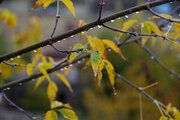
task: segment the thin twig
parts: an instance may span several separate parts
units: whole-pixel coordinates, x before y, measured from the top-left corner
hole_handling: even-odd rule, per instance
[[[147,4],[148,4],[152,7],[154,7],[163,4],[168,3],[175,0],[157,0],[158,1],[153,1],[149,3],[147,3],[137,6],[127,9],[121,11],[106,17],[101,19],[98,23],[97,20],[96,20],[90,23],[75,29],[69,31],[65,33],[55,37],[45,40],[29,46],[24,48],[7,54],[0,56],[0,62],[2,62],[11,58],[13,58],[17,56],[34,50],[51,44],[49,42],[50,40],[53,44],[54,43],[58,41],[62,40],[71,36],[83,32],[81,31],[86,31],[93,27],[94,27],[100,24],[101,23],[105,23],[109,21],[126,15],[131,14],[138,11],[145,10],[147,9]],[[176,0],[177,1],[180,1],[180,0]]]
[[[143,116],[142,103],[142,98],[140,93],[139,94],[140,107],[140,120],[143,120]]]
[[[145,34],[134,32],[128,31],[124,31],[119,29],[113,28],[105,24],[102,24],[103,27],[104,25],[104,27],[114,31],[123,33],[128,34],[135,36],[147,36],[158,37],[162,37],[160,38],[171,40],[169,39],[174,40],[172,38],[168,38],[166,35],[152,34]]]
[[[156,62],[157,63],[165,70],[170,73],[170,74],[174,76],[178,79],[180,79],[180,75],[179,75],[172,70],[171,70],[167,67],[154,55],[148,48],[144,46],[143,48],[149,55],[153,56],[153,58]],[[141,44],[138,40],[137,42],[141,48]]]
[[[1,94],[5,99],[8,103],[16,108],[21,112],[23,113],[28,117],[33,120],[35,118],[23,109],[11,101],[4,93],[5,92],[1,92]]]
[[[152,9],[151,8],[149,4],[147,4],[147,7],[150,12],[154,15],[159,17],[160,18],[161,18],[170,22],[173,22],[180,23],[180,21],[178,20],[177,20],[170,18],[165,17],[159,14]],[[151,1],[149,0],[146,2],[149,3]]]

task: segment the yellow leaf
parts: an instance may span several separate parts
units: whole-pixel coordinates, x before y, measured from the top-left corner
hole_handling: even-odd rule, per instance
[[[75,16],[75,11],[73,5],[73,3],[69,0],[60,0],[63,2],[73,15],[75,18],[76,14]]]
[[[45,76],[41,76],[43,77],[39,77],[36,82],[34,87],[33,91],[35,91],[45,78]]]
[[[122,58],[123,59],[127,61],[127,60],[123,55],[120,49],[121,48],[118,48],[116,44],[113,42],[109,40],[103,40],[104,43],[110,48],[120,55]]]
[[[56,97],[56,94],[58,90],[56,83],[55,83],[51,81],[48,85],[47,93],[48,97],[51,102],[52,103]]]
[[[151,30],[149,26],[147,24],[141,23],[141,33],[144,34],[151,34]],[[142,40],[141,44],[142,42],[142,47],[146,44],[149,38],[149,36],[142,36]]]
[[[51,109],[54,109],[58,107],[62,107],[63,105],[63,103],[58,101],[53,101],[51,104]]]
[[[172,16],[167,14],[159,14],[162,16],[168,18],[172,18]],[[152,18],[161,18],[157,16],[156,16],[152,16]]]
[[[123,26],[121,30],[126,31],[131,28],[131,27],[137,23],[138,23],[137,20],[130,20],[126,21],[124,24],[123,22]],[[120,33],[120,35],[121,37],[123,33]]]
[[[163,35],[162,34],[160,30],[157,25],[150,21],[146,21],[145,23],[144,21],[144,25],[148,25],[155,34]]]
[[[92,53],[91,54],[91,58],[90,56],[92,68],[94,73],[94,77],[96,78],[98,71],[99,68],[98,68],[101,61],[101,57],[99,53],[94,52]]]
[[[100,54],[101,54],[102,58],[107,59],[108,59],[107,51],[105,45],[102,40],[99,39],[95,37],[93,39],[93,43],[95,46],[95,47]]]
[[[17,19],[15,14],[6,9],[0,9],[0,22],[2,20],[8,24],[10,26],[8,27],[15,28],[16,28],[17,24]]]
[[[33,9],[34,9],[42,5],[43,3],[43,8],[45,9],[51,4],[57,0],[37,0],[37,1],[33,7]]]
[[[167,117],[163,116],[161,116],[160,120],[169,120]]]
[[[46,70],[47,69],[45,69],[41,66],[37,66],[37,67],[41,72],[47,79],[49,82],[50,84],[51,82],[50,77],[49,76]]]
[[[58,117],[56,112],[54,111],[48,111],[45,116],[45,120],[58,120]]]
[[[114,90],[114,79],[115,73],[113,65],[107,60],[104,60],[105,66],[106,69],[110,80],[110,82]]]
[[[60,73],[56,73],[56,77],[57,75],[62,81],[69,89],[72,93],[73,93],[73,92],[72,88],[70,84],[64,75]]]
[[[27,66],[27,73],[28,75],[32,75],[33,71],[34,73],[35,66],[33,64],[29,63]]]
[[[72,63],[75,58],[81,54],[81,52],[77,53],[78,52],[75,52],[71,53],[69,60],[70,64]],[[74,45],[72,50],[76,50],[80,48],[84,48],[84,45],[80,44],[82,43],[77,43],[79,44]]]
[[[85,65],[82,69],[81,72],[91,65],[91,59],[88,59],[88,60]]]
[[[71,120],[78,120],[78,118],[73,110],[64,108],[59,110],[58,111],[63,114],[64,118]]]
[[[89,44],[94,51],[96,51],[96,47],[93,41],[93,38],[91,36],[87,36],[87,40]]]
[[[176,40],[178,38],[180,30],[180,23],[178,23],[174,22],[174,31],[175,35],[174,40]],[[180,19],[174,19],[176,20],[180,20]]]

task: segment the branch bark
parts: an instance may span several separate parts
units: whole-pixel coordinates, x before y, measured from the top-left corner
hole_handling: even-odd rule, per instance
[[[83,26],[69,31],[65,33],[49,39],[43,40],[45,41],[39,42],[37,43],[21,49],[4,55],[0,56],[0,63],[9,59],[23,54],[45,46],[50,45],[49,41],[52,41],[50,42],[54,43],[58,41],[62,40],[71,36],[79,33],[83,31],[87,31],[91,28],[114,19],[130,14],[131,14],[135,12],[143,10],[147,10],[147,5],[151,6],[149,7],[154,7],[163,4],[175,1],[180,1],[180,0],[158,0],[156,1],[155,1],[147,3],[137,6],[133,7],[128,9],[122,10],[121,11],[106,17],[98,21],[96,20],[90,23]]]

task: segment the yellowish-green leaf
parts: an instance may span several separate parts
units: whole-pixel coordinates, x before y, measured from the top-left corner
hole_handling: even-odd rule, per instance
[[[78,120],[78,118],[73,110],[64,108],[57,111],[61,112],[59,113],[63,113],[61,114],[65,117],[64,118],[71,120]]]
[[[48,85],[47,93],[48,97],[51,102],[52,103],[56,97],[56,94],[58,90],[58,88],[56,84],[56,83],[51,81]]]
[[[72,88],[70,84],[64,75],[60,73],[56,73],[56,76],[60,78],[64,84],[68,87],[71,92],[73,93],[73,92]]]
[[[45,120],[58,120],[58,116],[56,112],[54,111],[49,111],[46,113]]]
[[[34,65],[40,60],[40,57],[36,57],[32,62],[33,66]]]
[[[95,79],[96,77],[98,72],[100,61],[101,63],[101,58],[100,53],[94,52],[92,52],[91,55],[90,60],[91,58],[91,63],[94,74]]]
[[[81,54],[81,52],[77,53],[78,52],[75,52],[71,53],[69,60],[70,63],[72,63],[75,58]],[[73,50],[76,50],[80,48],[85,48],[83,47],[85,46],[80,43],[77,44],[73,46]]]
[[[172,16],[167,14],[159,14],[162,16],[168,18],[172,18]],[[154,19],[159,18],[161,17],[156,16],[152,16],[152,18],[156,18]]]
[[[157,35],[162,35],[161,31],[160,30],[157,25],[150,21],[146,21],[145,23],[144,21],[144,25],[148,25],[154,33],[159,34]]]
[[[27,73],[28,75],[32,75],[33,71],[34,73],[35,66],[33,64],[29,63],[27,66]]]
[[[137,20],[130,20],[126,21],[124,24],[123,22],[123,26],[121,30],[126,31],[132,27],[134,25],[138,23]],[[120,33],[120,35],[121,37],[123,33]]]
[[[98,72],[98,86],[100,86],[103,75],[102,72],[103,69],[105,64],[104,63],[103,59],[99,65]]]
[[[51,109],[55,109],[55,108],[64,106],[62,102],[57,101],[53,101],[51,104]]]
[[[117,47],[117,46],[113,41],[107,40],[103,40],[104,43],[110,48],[120,55],[122,58],[123,59],[127,61],[127,60],[123,55],[119,47]]]
[[[69,0],[60,0],[63,2],[73,15],[75,18],[76,14],[75,16],[75,10],[73,6],[73,3]]]
[[[141,23],[141,33],[144,34],[151,34],[151,30],[149,26],[147,24]],[[149,38],[149,36],[142,36],[142,40],[141,44],[142,42],[142,47],[144,47],[144,46],[147,42]]]
[[[110,80],[110,82],[114,90],[114,79],[115,73],[113,65],[107,60],[104,60],[105,66],[106,69]]]
[[[43,77],[39,77],[36,82],[34,87],[33,91],[35,91],[45,78],[45,76],[41,76]]]

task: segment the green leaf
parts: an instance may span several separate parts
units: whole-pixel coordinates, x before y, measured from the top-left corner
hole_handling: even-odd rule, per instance
[[[68,109],[64,108],[59,110],[58,111],[63,114],[64,118],[71,120],[78,120],[78,118],[73,110]]]
[[[98,70],[99,63],[101,62],[101,58],[100,53],[94,52],[92,52],[91,55],[90,60],[91,58],[91,63],[94,74],[95,79],[96,78]]]
[[[49,111],[46,113],[45,120],[58,120],[58,117],[56,112],[54,111]]]

